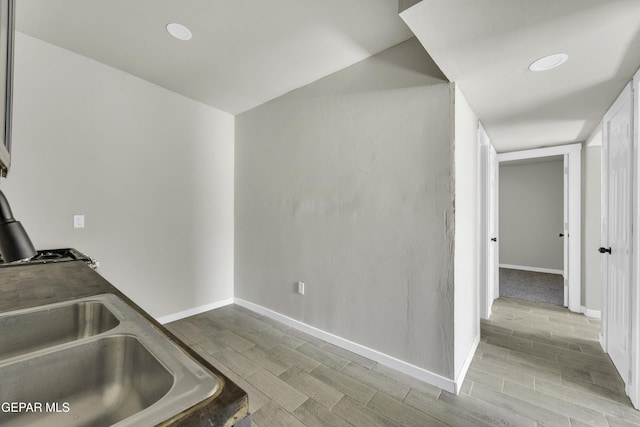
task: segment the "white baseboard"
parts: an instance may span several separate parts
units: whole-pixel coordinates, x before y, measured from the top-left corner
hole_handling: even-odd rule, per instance
[[[455,394],[459,394],[460,391],[468,370],[472,361],[480,341],[480,334],[479,332],[468,352],[463,365],[456,377],[455,384]]]
[[[397,370],[403,373],[452,393],[458,393],[460,388],[457,382],[442,376],[380,352],[324,331],[266,308],[242,299],[235,297],[234,303],[301,331],[386,366]],[[464,375],[459,375],[459,380],[461,385]]]
[[[597,310],[592,310],[587,308],[583,306],[581,306],[581,312],[587,317],[599,319],[601,319],[601,311]]]
[[[535,267],[515,265],[505,264],[499,264],[499,267],[502,268],[528,271],[546,273],[564,275],[564,270],[551,269]]]
[[[156,318],[159,323],[164,324],[183,319],[184,318],[192,316],[228,305],[234,302],[233,298],[229,298],[223,300],[208,304],[196,307],[172,314]]]

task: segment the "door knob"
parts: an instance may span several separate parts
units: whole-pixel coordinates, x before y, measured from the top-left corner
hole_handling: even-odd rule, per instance
[[[597,250],[602,254],[607,253],[611,254],[612,252],[611,247],[607,248],[601,247]]]
[[[494,238],[491,238],[492,243],[493,242],[497,242],[497,238],[496,237],[492,237]]]
[[[564,237],[564,234],[563,233],[559,233],[559,237]]]

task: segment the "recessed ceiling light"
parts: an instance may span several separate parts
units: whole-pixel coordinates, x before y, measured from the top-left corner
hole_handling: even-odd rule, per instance
[[[192,39],[192,34],[190,30],[182,24],[176,23],[170,23],[166,25],[166,29],[171,35],[177,39],[185,41]]]
[[[564,53],[559,53],[546,56],[539,59],[532,63],[529,67],[530,70],[535,72],[544,71],[550,70],[559,66],[568,60],[568,55]]]

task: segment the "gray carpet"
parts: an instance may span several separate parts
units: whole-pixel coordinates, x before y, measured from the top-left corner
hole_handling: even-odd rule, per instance
[[[513,298],[562,306],[564,305],[564,298],[563,275],[499,268],[499,290],[500,296]]]

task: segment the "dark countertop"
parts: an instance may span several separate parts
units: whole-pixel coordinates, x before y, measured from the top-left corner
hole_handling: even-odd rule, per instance
[[[133,302],[125,295],[82,261],[72,261],[55,263],[13,266],[0,269],[0,313],[30,307],[60,302],[106,293],[115,294],[139,312],[166,336],[204,367],[220,378],[222,383],[222,392],[205,400],[159,425],[176,427],[197,426],[207,427],[218,426],[229,427],[248,416],[248,398],[245,392]]]

